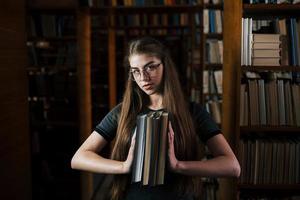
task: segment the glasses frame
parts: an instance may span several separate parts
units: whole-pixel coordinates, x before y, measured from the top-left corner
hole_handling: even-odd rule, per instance
[[[144,76],[147,75],[147,77],[151,77],[151,75],[145,70],[146,68],[151,66],[152,68],[153,66],[155,71],[159,68],[161,64],[164,64],[161,62],[156,64],[151,64],[147,66],[144,66],[142,70],[140,72],[139,78],[135,78],[131,69],[129,71],[129,78],[134,81],[140,81],[142,76],[142,72]]]

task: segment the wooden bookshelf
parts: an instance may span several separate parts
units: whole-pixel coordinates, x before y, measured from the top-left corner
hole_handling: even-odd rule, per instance
[[[26,24],[31,24],[27,40],[32,45],[28,47],[30,53],[35,52],[35,56],[36,64],[29,63],[27,69],[27,74],[40,81],[35,84],[42,84],[42,94],[38,93],[34,96],[29,96],[30,110],[32,116],[38,111],[44,113],[43,118],[39,120],[32,117],[34,120],[30,122],[33,145],[41,146],[42,151],[32,153],[34,170],[40,162],[44,162],[43,167],[47,167],[50,173],[54,173],[51,182],[53,184],[46,188],[38,181],[50,182],[44,177],[40,178],[39,171],[35,170],[33,178],[33,199],[40,199],[44,196],[55,199],[63,198],[80,199],[90,199],[93,190],[91,174],[86,173],[82,173],[81,178],[79,172],[75,173],[71,168],[63,169],[60,158],[65,157],[63,162],[69,162],[74,152],[81,142],[85,140],[92,130],[91,123],[90,68],[90,25],[89,10],[76,7],[61,7],[58,2],[58,6],[36,6],[27,8],[27,17],[29,21],[32,20],[31,16],[39,18],[41,22],[34,21]],[[68,20],[68,26],[61,25],[61,32],[58,32],[58,21],[52,20],[50,24],[43,24],[44,16],[54,19]],[[64,147],[49,149],[49,143],[55,138],[69,144]],[[53,36],[48,36],[46,31],[51,28],[56,28],[53,32]],[[52,152],[53,156],[50,160],[44,152]],[[45,42],[47,46],[43,47],[38,46],[40,42]],[[29,85],[29,94],[32,89],[33,85]],[[64,193],[56,188],[64,188]],[[35,28],[35,35],[31,30]],[[62,93],[56,94],[58,89]],[[64,89],[64,95],[60,90]],[[57,135],[64,131],[63,135]],[[40,27],[41,31],[36,30]]]
[[[299,195],[300,186],[296,177],[296,165],[298,152],[295,151],[295,146],[299,145],[300,128],[296,124],[288,126],[286,125],[279,126],[261,125],[240,126],[240,117],[241,111],[238,105],[234,110],[237,114],[233,120],[235,126],[236,138],[235,136],[236,147],[235,151],[241,164],[243,165],[241,178],[237,185],[237,198],[242,199],[252,198],[257,199],[262,198],[271,199],[275,197],[279,199],[288,198],[295,195]],[[241,27],[242,17],[247,18],[251,18],[254,20],[269,20],[295,17],[299,18],[300,4],[242,4],[242,1],[235,6],[239,6],[239,17],[234,21]],[[236,103],[240,106],[241,96],[241,83],[245,84],[247,80],[244,75],[248,72],[253,72],[261,74],[276,72],[300,72],[299,66],[249,66],[241,65],[241,45],[235,45],[238,51],[234,53],[236,63],[231,68],[236,68],[234,77],[236,81],[235,94]],[[272,154],[272,161],[277,163],[278,165],[270,167],[265,159]],[[236,34],[232,32],[236,40],[242,41],[242,29]],[[285,148],[285,155],[276,151],[276,144],[281,149]],[[282,174],[286,173],[287,168],[292,171],[288,178]],[[282,164],[278,164],[280,158],[285,160]],[[272,170],[265,172],[266,165]],[[289,84],[296,84],[288,78]],[[260,184],[263,182],[273,184]],[[254,103],[249,101],[249,105]],[[246,160],[251,160],[250,164]],[[290,156],[288,159],[286,154]],[[226,60],[224,65],[227,65]],[[271,178],[269,173],[272,173]]]
[[[0,15],[1,19],[0,26],[0,50],[1,54],[0,59],[0,107],[1,111],[0,116],[1,129],[0,140],[1,152],[0,156],[1,162],[0,168],[1,186],[0,199],[17,199],[28,200],[32,199],[32,195],[31,191],[32,187],[32,179],[30,145],[30,136],[28,118],[28,103],[27,98],[28,92],[26,72],[27,55],[26,44],[26,34],[25,19],[26,13],[25,6],[26,2],[23,0],[17,1],[1,0]]]

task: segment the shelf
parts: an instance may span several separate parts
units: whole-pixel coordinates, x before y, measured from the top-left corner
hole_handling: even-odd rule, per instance
[[[137,29],[141,30],[158,29],[187,29],[192,27],[188,25],[170,25],[164,26],[166,25],[149,25],[143,26],[145,25],[141,25],[139,26],[115,26],[116,29],[121,29],[119,30],[128,29]],[[198,26],[197,28],[199,28]]]
[[[33,42],[42,42],[40,41],[45,42],[66,42],[73,41],[75,42],[77,38],[75,37],[77,36],[59,36],[55,37],[30,37],[29,36],[28,41]]]
[[[205,70],[222,70],[223,68],[223,64],[216,64],[206,63],[205,66]]]
[[[133,6],[127,7],[123,6],[111,7],[94,8],[90,8],[91,15],[105,15],[109,13],[120,14],[148,14],[155,13],[160,14],[165,13],[163,14],[171,13],[169,14],[176,13],[187,13],[187,14],[200,12],[202,13],[203,6],[199,5],[192,6],[188,5],[176,5],[172,6]]]
[[[265,71],[281,71],[296,72],[300,72],[300,66],[242,66],[242,71],[246,72],[249,71],[254,71],[258,72]]]
[[[244,10],[243,17],[274,17],[280,17],[278,16],[285,17],[295,17],[300,16],[300,4],[244,4],[243,7],[243,12]]]
[[[48,126],[54,127],[52,126],[57,127],[78,127],[78,123],[77,122],[73,122],[59,121],[46,121],[42,122],[33,122],[33,126],[46,126],[50,127]]]
[[[299,195],[300,193],[300,184],[265,184],[261,185],[245,184],[239,184],[238,187],[241,190],[248,190],[264,191],[269,191],[276,192],[274,191],[281,192],[285,191],[288,192],[293,191],[298,193]]]
[[[223,38],[223,34],[217,33],[206,33],[208,34],[204,34],[204,37],[207,39],[215,39],[222,40]]]
[[[241,134],[257,133],[276,134],[291,134],[300,135],[300,127],[284,126],[241,126],[240,128]]]
[[[39,14],[56,15],[75,15],[77,10],[77,8],[75,7],[53,7],[49,8],[41,7],[32,7],[28,9],[28,13],[33,14]]]
[[[204,4],[203,7],[205,9],[210,9],[219,10],[223,10],[223,4]]]
[[[220,99],[222,99],[223,94],[217,93],[203,93],[204,99],[207,97],[213,97],[211,96],[218,97]],[[204,101],[209,101],[210,99],[206,100]]]

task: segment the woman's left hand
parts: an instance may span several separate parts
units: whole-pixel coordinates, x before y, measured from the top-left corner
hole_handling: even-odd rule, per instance
[[[178,161],[175,154],[174,141],[174,132],[172,128],[171,122],[169,122],[168,140],[169,145],[168,152],[169,162],[169,166],[171,171],[176,171],[178,166]]]

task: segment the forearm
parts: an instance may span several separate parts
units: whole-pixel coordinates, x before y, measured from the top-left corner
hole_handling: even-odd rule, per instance
[[[72,168],[75,169],[83,170],[97,173],[114,174],[119,174],[128,173],[124,171],[124,169],[123,162],[104,158],[100,156],[96,153],[91,151],[80,151],[82,152],[77,152],[72,159],[71,164]]]
[[[175,172],[187,175],[197,175],[205,177],[238,177],[240,173],[240,167],[238,161],[234,158],[233,158],[226,156],[219,156],[217,157],[209,160],[199,161],[178,161],[176,167]]]

